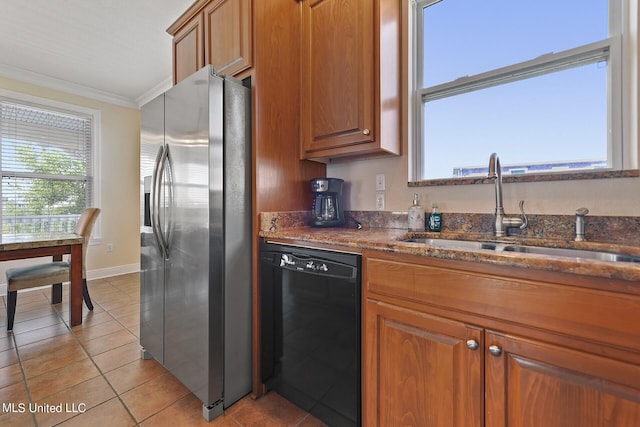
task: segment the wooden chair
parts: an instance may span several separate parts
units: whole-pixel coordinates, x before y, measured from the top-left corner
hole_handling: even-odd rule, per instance
[[[7,296],[7,317],[8,321],[7,330],[11,332],[13,328],[17,298],[17,290],[48,285],[53,285],[52,292],[52,304],[62,302],[62,282],[70,281],[70,263],[65,261],[55,261],[36,265],[7,269],[6,274],[8,291]],[[74,230],[75,234],[83,236],[85,240],[83,246],[83,263],[82,267],[83,281],[83,299],[90,311],[94,309],[88,291],[86,277],[86,257],[89,240],[94,226],[100,212],[99,208],[87,208],[79,218]]]

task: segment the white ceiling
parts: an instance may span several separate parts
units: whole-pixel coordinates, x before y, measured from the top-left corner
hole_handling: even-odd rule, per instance
[[[171,36],[165,31],[195,0],[0,0],[0,75],[18,80],[125,106],[137,107],[171,86]]]

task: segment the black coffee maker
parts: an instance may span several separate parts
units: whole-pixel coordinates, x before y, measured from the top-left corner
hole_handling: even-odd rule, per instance
[[[310,181],[313,194],[313,201],[311,225],[317,227],[332,227],[341,226],[345,223],[343,207],[342,194],[343,180],[336,178],[315,178]]]

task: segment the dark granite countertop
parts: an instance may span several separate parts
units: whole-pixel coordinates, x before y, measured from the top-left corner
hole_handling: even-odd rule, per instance
[[[454,232],[431,233],[427,232],[416,233],[396,228],[365,227],[361,229],[351,228],[315,228],[287,220],[282,222],[288,225],[284,227],[264,226],[275,222],[264,219],[259,236],[266,238],[293,244],[330,248],[334,246],[342,250],[352,248],[354,252],[370,249],[447,259],[488,263],[496,265],[566,273],[589,276],[640,282],[640,263],[624,262],[615,262],[514,252],[498,252],[486,249],[450,248],[442,249],[420,243],[403,242],[403,239],[414,237],[489,241],[494,240],[491,234],[484,233]],[[640,245],[619,243],[577,242],[566,240],[517,236],[499,239],[510,244],[571,248],[615,252],[640,256]]]

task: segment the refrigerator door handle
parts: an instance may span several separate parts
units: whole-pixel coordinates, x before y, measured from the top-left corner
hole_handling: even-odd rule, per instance
[[[166,168],[167,186],[168,204],[167,219],[166,232],[162,234],[164,237],[164,241],[166,256],[167,260],[169,257],[169,249],[174,223],[173,219],[174,205],[174,179],[172,158],[168,144],[165,149]]]
[[[151,223],[154,236],[163,258],[166,258],[165,253],[165,249],[160,230],[161,228],[160,212],[161,196],[162,192],[161,183],[163,158],[165,153],[164,146],[160,146],[156,158],[152,175],[151,202],[150,208],[151,212]]]
[[[161,196],[165,192],[164,184],[166,177],[166,170],[168,154],[168,146],[163,147],[163,148],[158,167],[157,178],[158,185],[157,186],[157,196],[158,206],[160,206]],[[157,209],[157,216],[158,220],[156,229],[162,254],[165,260],[169,258],[169,250],[165,233],[164,222],[160,215],[160,208]],[[165,215],[170,215],[170,209],[169,212],[165,212]],[[171,193],[171,185],[169,185],[169,190]]]

